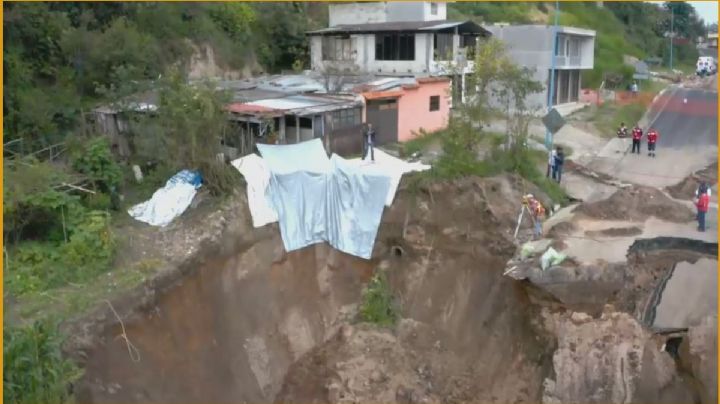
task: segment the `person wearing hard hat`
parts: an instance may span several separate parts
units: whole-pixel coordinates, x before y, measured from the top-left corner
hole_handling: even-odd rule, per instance
[[[529,194],[524,198],[527,202],[527,204],[530,211],[533,222],[533,236],[537,239],[542,237],[542,225],[545,215],[545,209],[542,205],[532,194]]]

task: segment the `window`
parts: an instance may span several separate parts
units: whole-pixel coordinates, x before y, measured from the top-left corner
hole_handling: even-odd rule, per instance
[[[460,47],[465,49],[466,55],[466,60],[474,60],[475,55],[475,51],[477,47],[477,36],[469,35],[462,35],[460,38]]]
[[[333,129],[338,129],[361,124],[361,108],[350,108],[332,112],[332,119]]]
[[[327,36],[322,38],[322,59],[326,61],[332,61],[351,60],[352,52],[352,45],[350,37],[339,37]]]
[[[399,60],[415,60],[415,38],[414,34],[404,34],[393,33],[389,34],[375,34],[376,41],[375,54],[375,60],[384,60],[388,61]]]
[[[296,118],[299,122],[299,128],[304,129],[312,129],[312,119],[305,117],[298,117],[294,115],[285,115],[286,128],[291,127],[294,129],[296,128]]]
[[[434,16],[438,14],[438,3],[433,3],[435,2],[431,3],[430,4],[430,14]]]
[[[312,118],[302,117],[299,119],[300,128],[305,129],[312,129]]]
[[[438,111],[440,108],[440,96],[430,96],[429,112],[430,111]]]
[[[564,38],[560,35],[556,35],[555,44],[555,55],[558,56],[564,55],[565,52],[563,47],[565,43]]]
[[[433,47],[434,45],[434,60],[439,61],[446,61],[452,59],[452,53],[453,35],[444,33],[435,33],[434,36]]]

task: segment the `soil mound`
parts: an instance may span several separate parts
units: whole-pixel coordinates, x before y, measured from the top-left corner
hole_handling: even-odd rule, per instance
[[[712,165],[702,170],[692,174],[676,185],[670,186],[666,188],[668,192],[673,198],[687,200],[692,199],[696,190],[701,182],[704,182],[711,187],[717,184],[718,180],[717,174],[718,166],[717,162]]]
[[[630,227],[617,227],[600,230],[592,231],[586,231],[585,234],[586,236],[595,237],[617,237],[634,236],[642,234],[642,229],[636,226],[632,226]]]
[[[564,221],[566,222],[561,222],[553,226],[547,233],[547,237],[552,238],[561,238],[571,234],[577,230],[577,225],[570,221]]]
[[[669,198],[659,190],[648,187],[629,187],[617,191],[608,199],[580,205],[573,211],[591,218],[605,220],[618,220],[643,221],[652,216],[660,219],[678,223],[684,223],[693,220],[694,215],[689,208]]]

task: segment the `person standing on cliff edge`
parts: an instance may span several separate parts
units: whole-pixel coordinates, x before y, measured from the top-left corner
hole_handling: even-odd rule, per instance
[[[374,151],[375,135],[376,135],[371,123],[368,123],[363,135],[363,156],[362,158],[364,161],[367,157],[369,151],[371,159],[374,163]]]

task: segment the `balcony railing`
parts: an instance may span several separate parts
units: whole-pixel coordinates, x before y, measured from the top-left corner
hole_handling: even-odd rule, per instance
[[[471,73],[474,69],[474,62],[473,60],[458,64],[458,63],[454,61],[431,61],[429,68],[430,69],[429,73],[434,75],[457,74],[467,74]]]
[[[578,68],[582,67],[582,60],[581,56],[556,56],[556,67],[561,68]]]

